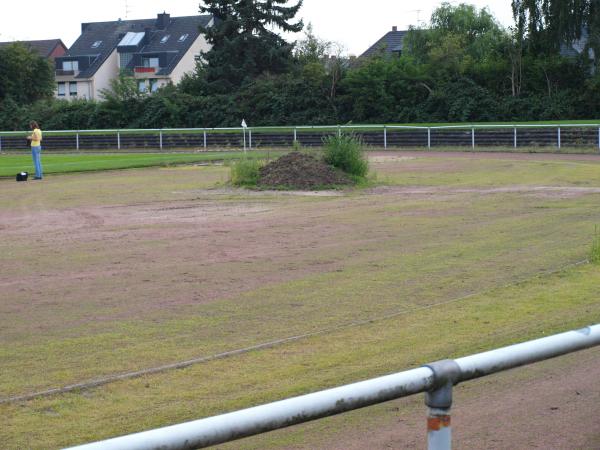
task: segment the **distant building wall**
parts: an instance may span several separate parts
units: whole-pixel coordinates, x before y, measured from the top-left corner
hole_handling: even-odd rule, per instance
[[[93,78],[93,88],[92,99],[96,100],[101,99],[100,91],[104,89],[109,89],[111,80],[118,77],[119,73],[119,58],[116,48],[97,71]]]
[[[202,34],[198,36],[198,37],[182,58],[179,63],[174,69],[171,74],[170,79],[175,84],[179,83],[186,73],[193,73],[196,67],[196,59],[200,54],[202,52],[207,52],[211,47],[206,40],[204,35]]]

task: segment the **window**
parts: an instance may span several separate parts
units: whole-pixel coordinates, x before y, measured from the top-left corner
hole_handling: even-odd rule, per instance
[[[78,61],[63,61],[62,66],[63,64],[63,70],[68,71],[78,71]]]
[[[156,92],[158,89],[159,88],[158,81],[157,79],[150,79],[150,91],[152,92]]]
[[[160,40],[160,44],[164,44],[169,40],[170,36],[171,35],[166,35]]]
[[[66,89],[65,82],[59,82],[58,85],[57,92],[58,96],[65,96],[66,92]]]
[[[99,41],[95,41],[91,46],[91,48],[97,48],[101,45],[103,41],[101,40],[97,40]]]
[[[182,34],[178,40],[178,42],[183,42],[188,38],[189,34],[183,34],[183,36]]]
[[[147,91],[146,82],[146,80],[139,80],[138,83],[138,88],[139,92],[143,93]]]
[[[142,63],[143,67],[152,67],[157,68],[160,66],[158,57],[151,57],[149,58],[144,58],[142,59]]]
[[[77,86],[77,82],[70,82],[69,85],[69,95],[72,96],[76,96],[78,95]]]

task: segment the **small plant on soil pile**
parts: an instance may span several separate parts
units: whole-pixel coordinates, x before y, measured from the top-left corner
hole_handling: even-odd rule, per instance
[[[231,164],[231,181],[233,185],[238,186],[246,186],[244,187],[256,186],[260,177],[260,169],[264,166],[264,162],[259,160],[245,158]]]
[[[594,239],[592,245],[592,247],[590,253],[590,262],[596,264],[600,264],[600,227],[596,226],[595,228]]]
[[[368,172],[368,162],[364,154],[362,143],[360,139],[354,135],[350,134],[341,134],[327,137],[324,141],[325,147],[324,161],[328,164],[340,169],[346,173],[361,178],[366,176]]]

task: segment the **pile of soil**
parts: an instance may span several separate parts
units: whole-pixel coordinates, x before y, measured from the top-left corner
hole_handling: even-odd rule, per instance
[[[338,171],[332,167],[312,156],[298,152],[291,152],[272,162],[260,169],[260,177],[258,183],[259,187],[282,187],[294,189],[311,189],[323,187],[328,187],[336,185],[347,185],[353,182],[342,172]]]

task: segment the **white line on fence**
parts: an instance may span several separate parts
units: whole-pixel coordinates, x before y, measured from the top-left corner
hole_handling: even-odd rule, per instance
[[[600,129],[597,124],[465,124],[457,125],[420,126],[416,125],[334,125],[302,126],[288,127],[284,126],[248,128],[251,149],[252,133],[278,133],[293,132],[293,141],[277,142],[277,140],[270,143],[268,137],[261,142],[266,146],[292,145],[298,141],[298,131],[308,131],[312,130],[316,133],[332,133],[337,131],[338,136],[345,130],[375,134],[380,130],[383,135],[383,146],[386,150],[390,146],[389,131],[422,131],[427,130],[427,149],[432,147],[431,136],[432,130],[455,130],[460,133],[467,133],[470,129],[471,139],[471,148],[475,149],[478,141],[482,145],[501,145],[501,141],[483,137],[477,141],[477,131],[482,130],[513,130],[513,147],[517,149],[517,130],[521,128],[529,130],[557,129],[557,141],[553,140],[549,133],[539,136],[541,140],[533,145],[557,145],[559,149],[563,147],[562,128],[598,128],[598,146],[600,150]],[[202,133],[204,138],[204,149],[208,148],[207,137],[208,133],[222,134],[233,136],[244,132],[243,128],[235,127],[231,128],[176,128],[154,129],[119,129],[97,130],[45,130],[45,136],[75,136],[75,150],[80,151],[80,137],[85,136],[96,136],[117,135],[117,148],[121,150],[121,135],[146,136],[158,135],[158,142],[155,147],[162,150],[165,146],[164,134],[189,134]],[[0,132],[0,136],[11,137],[19,137],[24,136],[25,132]],[[65,150],[73,148],[71,143],[67,141],[55,141],[54,146],[63,145]],[[320,145],[319,136],[313,136],[305,143],[309,145]],[[1,144],[5,150],[10,145],[21,146],[5,140]],[[521,140],[523,145],[527,145],[527,138],[526,134]],[[99,148],[104,148],[107,142],[101,140]],[[135,140],[129,144],[131,148],[135,148]],[[414,146],[410,139],[405,146]],[[450,138],[446,145],[455,145]],[[400,146],[398,139],[394,139],[395,145]],[[229,145],[238,138],[229,139]],[[142,143],[140,147],[145,148],[146,143]],[[85,144],[89,143],[90,139],[85,139]],[[596,138],[585,137],[591,141]],[[437,143],[445,144],[438,139]],[[215,141],[217,146],[219,141]]]

